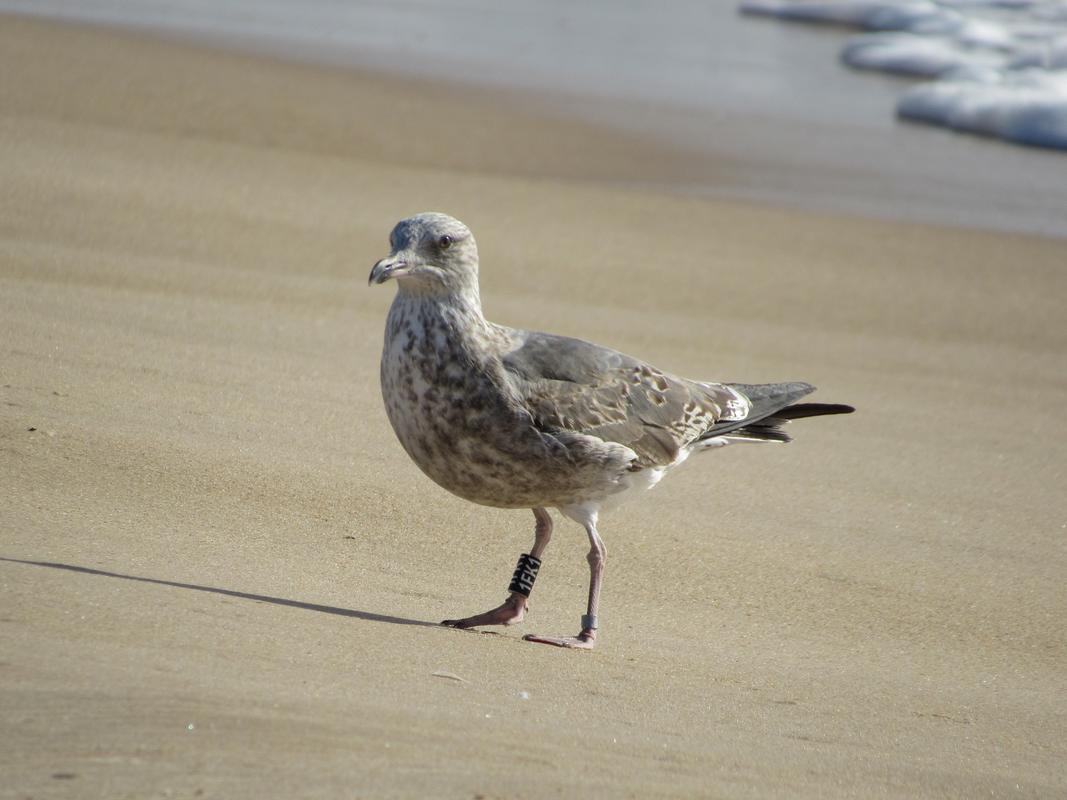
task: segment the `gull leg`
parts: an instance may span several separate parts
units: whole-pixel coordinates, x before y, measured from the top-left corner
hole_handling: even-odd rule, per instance
[[[599,598],[606,553],[604,545],[596,529],[597,516],[594,512],[584,523],[590,542],[590,549],[587,558],[590,568],[590,581],[587,614],[582,617],[582,631],[575,637],[553,637],[530,634],[523,637],[526,641],[548,644],[560,647],[588,649],[592,649],[595,645],[597,633],[597,617]]]
[[[489,611],[466,618],[453,620],[444,620],[441,625],[459,628],[469,628],[487,625],[512,625],[522,621],[528,608],[528,595],[518,591],[511,591],[505,601],[499,606]],[[551,515],[543,508],[534,508],[533,512],[536,520],[535,533],[535,541],[529,555],[539,563],[541,557],[551,538],[553,526]]]

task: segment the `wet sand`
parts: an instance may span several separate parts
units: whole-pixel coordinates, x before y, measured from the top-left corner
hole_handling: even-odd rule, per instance
[[[737,166],[495,103],[491,93],[285,63],[121,34],[4,17],[0,30],[0,541],[1,631],[0,797],[769,797],[1062,796],[1067,789],[1067,551],[1063,404],[1067,391],[1067,244],[1060,240],[792,212],[677,196],[647,187]],[[694,460],[649,495],[601,522],[609,553],[598,650],[580,654],[524,643],[522,632],[573,633],[583,608],[587,574],[584,533],[560,522],[523,627],[494,634],[451,631],[432,624],[500,601],[516,558],[532,541],[532,514],[472,507],[430,484],[394,442],[377,391],[377,360],[391,288],[364,285],[395,219],[433,208],[469,223],[482,249],[482,296],[491,319],[598,340],[693,378],[751,381],[805,379],[822,387],[817,399],[856,404],[853,417],[797,422],[792,445],[726,449]]]

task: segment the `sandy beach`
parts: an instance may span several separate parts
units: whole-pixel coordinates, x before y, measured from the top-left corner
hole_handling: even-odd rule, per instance
[[[674,195],[661,188],[687,175],[729,173],[737,165],[498,103],[492,92],[291,63],[99,29],[0,17],[0,798],[1063,797],[1067,792],[1067,422],[1067,240],[813,214]],[[467,222],[480,243],[485,310],[492,320],[599,341],[689,377],[754,382],[800,378],[820,386],[819,400],[857,405],[855,416],[797,422],[790,446],[735,447],[693,460],[652,493],[601,521],[608,554],[598,649],[575,653],[522,642],[522,633],[575,633],[588,579],[583,531],[560,520],[523,626],[486,634],[439,628],[439,619],[480,611],[502,600],[516,557],[532,543],[533,515],[471,506],[436,487],[407,459],[388,426],[377,385],[382,326],[394,289],[365,285],[395,220],[422,210],[442,210]]]

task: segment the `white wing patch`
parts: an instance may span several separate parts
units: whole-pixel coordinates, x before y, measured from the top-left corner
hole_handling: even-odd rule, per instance
[[[729,393],[731,397],[726,402],[721,420],[736,421],[744,420],[749,414],[751,410],[751,403],[746,397],[736,390],[731,387],[724,384],[702,383],[702,385],[710,389],[718,389],[723,390]]]

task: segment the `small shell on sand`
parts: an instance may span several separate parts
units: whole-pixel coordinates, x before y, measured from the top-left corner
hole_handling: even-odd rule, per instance
[[[459,682],[466,682],[466,680],[459,676],[451,672],[440,670],[432,673],[432,676],[443,678]]]

